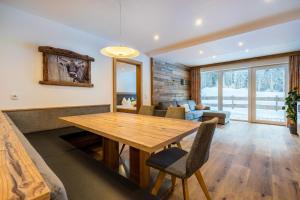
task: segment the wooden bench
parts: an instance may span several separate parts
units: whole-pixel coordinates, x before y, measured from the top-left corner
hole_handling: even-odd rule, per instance
[[[14,129],[5,116],[1,111],[0,114],[0,200],[15,199],[42,200],[46,200],[50,199],[50,190],[42,176],[33,162],[17,136]]]

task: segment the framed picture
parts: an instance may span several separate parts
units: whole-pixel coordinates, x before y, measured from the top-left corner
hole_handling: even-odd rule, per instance
[[[39,82],[40,84],[53,85],[64,86],[87,87],[93,87],[93,84],[91,82],[91,63],[95,59],[86,55],[82,55],[68,50],[50,47],[48,46],[39,46],[38,50],[43,53],[43,80]]]

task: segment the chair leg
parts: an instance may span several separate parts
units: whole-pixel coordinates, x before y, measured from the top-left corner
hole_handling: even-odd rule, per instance
[[[201,173],[200,170],[197,170],[195,173],[195,175],[205,195],[207,199],[207,200],[211,200],[211,198],[209,194],[208,190],[203,178]]]
[[[189,196],[188,185],[187,180],[189,179],[182,179],[182,183],[183,191],[184,200],[189,200]]]
[[[182,147],[180,141],[176,142],[176,144],[178,147],[178,148],[182,149]]]
[[[171,175],[172,185],[171,191],[174,191],[176,183],[176,177],[173,175]]]
[[[152,195],[156,195],[157,193],[160,188],[161,184],[162,184],[164,179],[166,175],[166,173],[162,172],[161,170],[158,175],[154,185],[151,191],[151,192]]]
[[[122,153],[124,149],[125,145],[126,144],[123,144],[120,151],[119,155],[121,156]]]

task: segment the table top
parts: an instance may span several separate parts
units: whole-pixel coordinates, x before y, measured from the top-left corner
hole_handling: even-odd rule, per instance
[[[118,142],[120,142],[138,149],[151,153],[157,151],[165,146],[181,139],[197,130],[201,122],[198,122],[183,120],[152,116],[114,112],[109,113],[105,113],[85,115],[62,117],[61,119],[75,126],[102,136]]]

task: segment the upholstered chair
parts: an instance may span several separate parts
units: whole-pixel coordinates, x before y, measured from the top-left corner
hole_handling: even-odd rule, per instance
[[[212,118],[214,119],[201,123],[201,124],[196,135],[190,151],[191,152],[187,152],[177,147],[168,148],[150,156],[150,158],[146,161],[147,165],[160,171],[158,175],[157,179],[151,192],[154,195],[156,195],[163,181],[166,174],[170,174],[172,178],[172,190],[174,190],[176,178],[180,178],[182,181],[184,199],[189,200],[188,187],[187,181],[194,173],[207,199],[209,200],[211,199],[205,183],[201,173],[200,168],[208,161],[210,148],[211,144],[218,120],[217,118]]]
[[[185,108],[181,107],[169,107],[166,113],[165,117],[167,118],[182,119],[184,120],[185,118]],[[172,144],[176,144],[179,148],[183,148],[182,147],[180,143],[180,141],[178,141]]]
[[[154,115],[154,107],[156,106],[148,106],[144,105],[140,107],[138,114],[145,115]]]
[[[166,113],[165,117],[169,118],[180,119],[185,119],[185,108],[181,107],[169,107]]]

